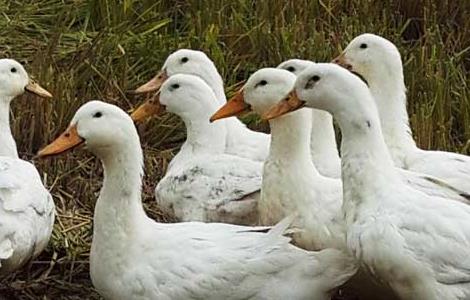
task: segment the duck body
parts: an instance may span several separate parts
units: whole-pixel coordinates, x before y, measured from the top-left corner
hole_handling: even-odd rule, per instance
[[[182,118],[187,128],[187,138],[180,151],[173,159],[166,174],[158,184],[155,190],[156,199],[160,206],[170,209],[180,221],[224,222],[239,224],[250,225],[258,223],[257,202],[260,194],[262,170],[262,163],[226,153],[225,148],[226,135],[228,130],[223,122],[209,123],[209,117],[218,107],[216,99],[211,89],[203,80],[196,76],[183,74],[177,74],[169,78],[163,85],[161,89],[160,102],[165,106],[167,110],[176,114]],[[173,85],[178,85],[178,89],[172,89]]]
[[[346,272],[344,265],[339,265],[340,270],[330,267],[329,259],[334,259],[336,250],[310,252],[297,248],[289,243],[290,239],[283,235],[292,222],[292,218],[287,218],[266,232],[267,227],[253,227],[216,223],[193,222],[172,224],[157,223],[147,217],[141,203],[141,183],[143,159],[138,134],[130,117],[118,107],[98,101],[90,101],[77,111],[66,132],[38,154],[43,156],[61,153],[85,141],[88,149],[101,159],[104,170],[104,182],[95,208],[92,246],[90,256],[90,272],[93,283],[99,293],[107,299],[321,299],[328,299],[331,289],[345,280],[342,274]]]
[[[319,252],[311,256],[306,252],[288,244],[288,239],[281,236],[272,236],[252,228],[218,223],[203,223],[195,222],[166,225],[160,223],[157,227],[148,219],[148,224],[132,238],[121,240],[118,245],[128,245],[118,249],[110,247],[109,243],[100,245],[98,240],[92,248],[91,257],[91,274],[93,282],[98,291],[107,299],[270,299],[329,299],[330,286],[336,282],[342,283],[345,279],[337,275],[342,273],[337,269],[329,269],[328,262],[332,259],[343,259],[339,251],[331,249]]]
[[[155,190],[156,199],[159,205],[169,210],[180,220],[186,222],[190,221],[219,222],[235,224],[254,224],[258,222],[257,205],[261,183],[261,173],[262,167],[260,162],[254,162],[235,156],[225,154],[207,155],[192,156],[191,160],[172,166],[158,184]]]
[[[379,118],[371,95],[366,85],[358,78],[346,70],[331,64],[320,64],[306,70],[296,82],[296,91],[302,101],[306,101],[308,106],[327,110],[338,120],[342,133],[342,146],[343,209],[347,228],[347,245],[349,250],[376,279],[391,287],[401,299],[468,299],[470,295],[469,249],[470,243],[470,207],[462,203],[428,195],[409,186],[398,173],[383,138]],[[314,81],[313,85],[307,84],[310,80]]]
[[[36,169],[32,164],[17,158],[0,157],[0,275],[8,274],[22,266],[41,253],[47,245],[52,232],[55,214],[55,208],[54,203],[50,194],[42,184],[41,179]]]
[[[22,65],[12,59],[0,59],[0,145],[0,203],[0,276],[6,275],[18,269],[39,255],[46,247],[51,235],[55,216],[55,207],[51,195],[42,183],[38,172],[32,164],[19,158],[15,141],[11,132],[9,118],[11,101],[26,91],[30,91],[45,97],[52,97],[49,93],[31,81]]]
[[[440,151],[434,151],[418,149],[412,154],[407,155],[403,163],[405,169],[421,173],[430,175],[437,178],[441,178],[450,185],[460,190],[466,194],[470,194],[470,157],[468,156],[456,153]]]

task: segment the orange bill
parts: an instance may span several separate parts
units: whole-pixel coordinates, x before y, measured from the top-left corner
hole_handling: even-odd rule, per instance
[[[283,115],[290,112],[297,110],[305,106],[305,102],[299,99],[295,90],[289,94],[287,98],[284,99],[279,102],[274,106],[269,109],[269,111],[262,116],[262,119],[266,120],[270,120]]]
[[[135,94],[139,94],[153,92],[159,90],[162,84],[168,79],[168,74],[167,76],[166,70],[161,70],[156,76],[146,83],[137,88],[134,92]]]
[[[210,117],[210,123],[216,120],[225,118],[239,115],[242,113],[250,110],[250,105],[244,102],[243,89],[240,89],[229,101]]]
[[[149,117],[154,115],[158,115],[162,112],[164,111],[164,107],[160,104],[159,95],[160,97],[160,92],[157,92],[153,97],[142,104],[131,114],[131,117],[133,121],[138,123],[143,121]]]
[[[37,83],[32,80],[31,79],[27,85],[26,84],[25,90],[29,92],[33,93],[41,97],[46,98],[52,98],[52,94],[45,89],[43,88]]]
[[[352,70],[352,66],[347,60],[345,57],[344,52],[342,53],[334,59],[333,59],[332,63],[338,64],[340,66],[346,69],[351,71]]]
[[[72,149],[78,146],[84,142],[84,139],[80,137],[77,130],[76,125],[72,125],[63,133],[56,139],[54,141],[38,152],[38,157],[43,157],[57,155]]]

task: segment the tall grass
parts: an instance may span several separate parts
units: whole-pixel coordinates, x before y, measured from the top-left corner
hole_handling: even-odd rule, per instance
[[[22,158],[31,159],[35,152],[63,130],[79,106],[90,99],[103,99],[129,110],[142,100],[127,93],[156,73],[169,53],[183,47],[203,50],[214,60],[226,82],[228,89],[260,67],[273,66],[286,59],[295,57],[327,62],[339,53],[355,35],[365,32],[377,33],[393,41],[402,52],[409,100],[408,105],[414,134],[421,147],[470,153],[470,30],[470,0],[377,1],[355,0],[289,1],[209,0],[205,1],[133,0],[40,0],[12,1],[0,0],[0,57],[11,57],[23,62],[30,73],[55,95],[52,101],[39,100],[26,95],[14,102],[12,126]],[[59,213],[50,247],[40,258],[43,262],[33,265],[32,271],[18,273],[0,285],[0,294],[8,292],[10,296],[31,299],[32,295],[48,295],[48,300],[75,293],[83,298],[90,294],[87,259],[91,237],[91,214],[100,185],[101,170],[98,162],[82,150],[63,157],[35,162],[53,193]],[[174,116],[166,115],[143,125],[140,129],[146,153],[146,173],[143,202],[153,218],[165,220],[165,216],[153,205],[153,188],[165,169],[166,165],[184,138],[184,130],[180,121]],[[246,118],[252,127],[261,128],[258,119]],[[34,280],[23,282],[28,276]]]

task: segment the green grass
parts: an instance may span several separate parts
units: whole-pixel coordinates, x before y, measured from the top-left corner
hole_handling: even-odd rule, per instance
[[[355,35],[365,32],[380,34],[393,41],[399,48],[403,56],[409,101],[408,105],[414,135],[422,148],[442,149],[470,154],[470,0],[442,1],[365,1],[360,0],[286,1],[211,0],[203,1],[59,0],[0,1],[0,57],[12,57],[24,63],[29,73],[54,94],[54,100],[47,101],[25,96],[14,102],[12,126],[21,156],[30,160],[36,151],[64,130],[77,108],[90,99],[101,99],[117,104],[128,111],[144,99],[125,93],[152,77],[161,66],[169,53],[183,47],[203,50],[215,61],[229,88],[259,68],[276,65],[287,58],[305,58],[317,61],[331,61]],[[53,193],[59,214],[50,247],[28,271],[21,271],[0,283],[0,294],[13,299],[57,299],[74,295],[82,299],[91,293],[87,261],[91,236],[92,209],[101,183],[101,168],[98,161],[83,151],[76,151],[66,156],[35,162]],[[166,115],[141,126],[140,130],[146,154],[146,173],[144,192],[144,203],[151,216],[160,220],[168,218],[154,206],[153,188],[165,170],[166,165],[184,138],[184,129],[177,117]],[[250,117],[246,119],[254,128],[265,128],[256,118]]]

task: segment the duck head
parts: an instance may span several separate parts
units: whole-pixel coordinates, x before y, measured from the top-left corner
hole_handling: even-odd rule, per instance
[[[245,85],[222,107],[211,117],[211,121],[238,115],[248,110],[252,110],[262,115],[266,112],[274,105],[289,94],[293,87],[296,79],[295,75],[288,71],[282,69],[272,68],[265,68],[259,70],[249,77]]]
[[[22,65],[18,62],[14,60],[10,59],[0,59],[0,95],[6,98],[11,99],[18,96],[23,94],[24,92],[28,92],[33,93],[41,97],[46,98],[51,98],[52,96],[49,92],[30,79],[26,71]]]

